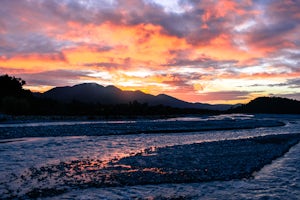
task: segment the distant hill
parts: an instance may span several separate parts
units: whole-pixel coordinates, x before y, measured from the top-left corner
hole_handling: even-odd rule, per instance
[[[42,98],[47,98],[55,100],[66,103],[77,101],[85,103],[98,103],[106,105],[113,104],[125,104],[130,102],[137,101],[140,103],[146,103],[151,106],[156,105],[161,105],[173,107],[178,108],[184,108],[203,109],[224,111],[232,107],[232,105],[221,105],[223,104],[216,105],[197,103],[192,103],[186,102],[164,94],[160,94],[156,96],[149,94],[144,93],[140,91],[124,91],[114,86],[108,86],[104,87],[95,83],[85,83],[77,85],[62,87],[56,87],[50,90],[43,93],[36,93],[35,96]]]
[[[282,114],[300,114],[300,101],[288,99],[287,98],[275,97],[259,97],[249,102],[248,104],[242,105],[233,109],[230,109],[229,112],[244,113],[261,113]]]

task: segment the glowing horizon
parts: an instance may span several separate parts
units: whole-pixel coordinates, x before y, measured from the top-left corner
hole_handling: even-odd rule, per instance
[[[45,91],[57,86],[70,86],[86,82],[95,82],[103,86],[112,85],[124,90],[138,90],[155,95],[163,93],[190,102],[217,103],[243,103],[259,96],[279,96],[300,100],[300,1],[257,1],[247,0],[237,1],[221,0],[217,1],[209,0],[196,1],[190,0],[159,1],[155,0],[135,0],[123,1],[119,0],[83,1],[55,0],[51,1],[35,0],[2,0],[0,10],[0,73],[20,77],[27,82],[26,88],[36,91]]]

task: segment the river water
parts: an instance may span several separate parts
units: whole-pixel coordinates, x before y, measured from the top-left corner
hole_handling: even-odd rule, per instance
[[[0,140],[0,197],[4,199],[17,198],[27,199],[27,193],[41,187],[41,182],[33,177],[25,177],[27,171],[33,168],[38,169],[63,162],[68,162],[84,160],[101,160],[103,164],[113,159],[118,159],[138,153],[145,149],[177,145],[198,143],[212,141],[246,138],[265,135],[300,133],[300,115],[225,115],[221,116],[187,117],[158,120],[137,121],[61,122],[37,122],[13,124],[0,124],[0,134],[7,130],[16,128],[20,130],[35,127],[40,127],[39,132],[45,127],[49,132],[49,127],[71,127],[77,125],[84,126],[86,130],[95,125],[100,126],[102,135],[81,135],[77,133],[72,135],[50,137],[42,135],[44,137],[13,137]],[[92,187],[85,188],[77,187],[72,187],[59,193],[53,193],[49,192],[39,199],[299,199],[300,195],[300,144],[297,144],[286,154],[254,174],[254,178],[242,180],[219,181],[202,183],[176,184],[144,185],[96,188]],[[173,127],[178,124],[179,128],[190,122],[194,125],[199,124],[199,131],[185,132],[172,131],[169,127]],[[142,128],[147,125],[148,134],[143,134],[140,130],[138,134],[128,134],[128,129],[135,129]],[[122,130],[126,130],[123,126],[128,127],[125,134],[104,134],[117,127],[119,131],[122,123]],[[237,129],[236,124],[247,124],[252,122],[262,124],[258,127],[252,128],[242,126]],[[285,122],[285,126],[267,127],[260,127],[273,123],[273,121]],[[222,130],[222,125],[229,122],[234,122],[233,130],[229,130],[226,124],[226,130]],[[151,128],[159,130],[169,130],[165,133],[156,131],[151,134]],[[50,188],[57,189],[55,183],[48,182]],[[200,129],[209,123],[210,129]],[[32,132],[38,130],[33,128]]]

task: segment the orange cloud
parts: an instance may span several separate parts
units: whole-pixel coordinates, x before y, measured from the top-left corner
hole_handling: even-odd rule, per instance
[[[67,49],[63,51],[69,63],[73,64],[84,63],[107,63],[116,62],[121,66],[128,63],[120,63],[120,61],[130,58],[131,63],[129,64],[136,66],[145,66],[155,68],[165,63],[171,57],[170,50],[175,50],[179,48],[186,48],[188,46],[185,40],[170,36],[162,33],[162,29],[161,27],[148,24],[143,24],[135,26],[122,26],[109,23],[105,23],[99,26],[93,25],[87,25],[87,27],[83,27],[79,24],[73,23],[70,25],[72,30],[56,39],[64,40],[67,39],[82,45],[75,48]],[[107,51],[99,51],[89,46],[97,45],[101,46],[109,46],[112,48]],[[79,28],[82,31],[78,31]]]
[[[28,72],[38,72],[51,69],[56,69],[61,66],[65,66],[66,61],[63,55],[61,54],[29,54],[27,55],[19,55],[9,58],[0,58],[0,66],[2,66],[2,68],[6,68],[11,70],[16,69],[20,69],[24,70]]]
[[[236,91],[236,87],[230,84],[230,80],[246,84],[250,80],[264,80],[275,81],[299,77],[299,32],[299,13],[297,9],[300,5],[297,1],[272,1],[264,3],[258,1],[244,0],[234,1],[226,0],[214,1],[210,0],[196,1],[185,1],[177,4],[183,8],[175,10],[158,5],[140,0],[105,2],[92,1],[87,2],[71,1],[31,1],[5,1],[1,4],[0,11],[0,72],[15,74],[25,77],[31,83],[30,87],[36,90],[48,88],[60,84],[72,84],[95,81],[100,84],[113,84],[124,89],[137,89],[154,94],[167,93],[182,99],[193,101],[205,101],[216,102],[223,94],[224,98],[240,101],[234,95],[243,94]],[[222,79],[227,93],[222,93],[218,87]],[[254,93],[242,97],[248,98],[253,97]]]

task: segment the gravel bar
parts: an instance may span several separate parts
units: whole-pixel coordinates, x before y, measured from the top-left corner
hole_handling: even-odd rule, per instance
[[[183,183],[217,181],[225,181],[237,179],[247,179],[253,177],[262,167],[285,154],[293,146],[300,142],[300,134],[282,134],[274,135],[262,136],[244,139],[228,140],[171,146],[147,149],[137,154],[119,159],[113,159],[107,163],[96,159],[88,159],[67,161],[56,164],[49,164],[39,167],[33,167],[26,170],[21,175],[14,175],[12,179],[2,186],[0,194],[4,199],[21,198],[34,198],[54,196],[67,192],[73,189],[81,189],[95,187],[106,187],[171,183]]]

